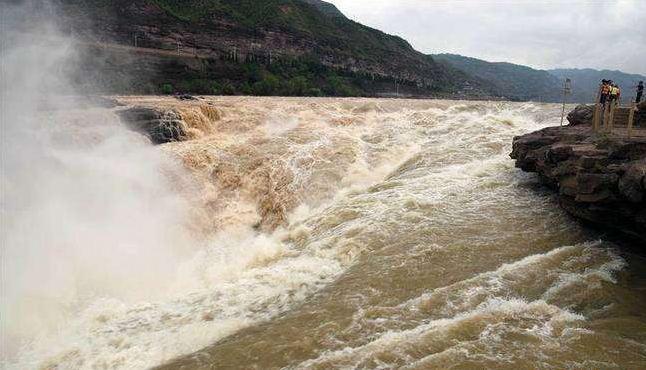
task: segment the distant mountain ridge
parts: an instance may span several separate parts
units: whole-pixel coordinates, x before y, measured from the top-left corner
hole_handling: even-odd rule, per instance
[[[500,96],[510,100],[529,100],[545,102],[563,102],[563,85],[566,78],[571,78],[571,94],[566,98],[568,102],[588,103],[593,101],[596,96],[599,84],[602,79],[611,79],[622,88],[623,102],[628,102],[630,98],[635,96],[634,86],[641,80],[645,81],[646,77],[636,74],[630,74],[619,71],[584,69],[562,69],[540,70],[525,66],[504,62],[490,62],[479,59],[453,54],[437,54],[433,56],[435,60],[448,64],[482,81],[482,83],[492,94]]]
[[[474,58],[453,54],[435,54],[434,58],[439,61],[448,64],[482,80],[493,94],[498,95],[510,100],[550,102],[562,102],[564,77],[551,74],[547,71],[534,69],[526,66],[503,62],[490,62]],[[578,102],[585,100],[583,92],[578,88],[574,86],[571,99]]]

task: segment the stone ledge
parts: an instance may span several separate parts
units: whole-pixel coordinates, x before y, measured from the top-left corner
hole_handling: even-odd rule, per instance
[[[606,228],[646,241],[646,130],[636,130],[635,137],[627,138],[617,134],[595,133],[587,125],[571,125],[560,127],[550,127],[514,138],[511,158],[516,159],[516,166],[527,172],[536,172],[543,183],[558,190],[562,208],[576,217]]]

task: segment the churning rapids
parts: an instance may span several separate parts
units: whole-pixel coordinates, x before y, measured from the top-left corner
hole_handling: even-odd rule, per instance
[[[618,369],[646,369],[646,264],[643,258],[620,250],[610,241],[578,224],[561,211],[553,194],[539,186],[535,176],[517,171],[508,155],[513,136],[560,122],[560,106],[553,104],[355,99],[206,97],[197,102],[155,97],[121,97],[126,104],[179,109],[192,139],[153,147],[142,136],[126,129],[111,110],[94,109],[39,112],[49,117],[34,130],[41,153],[6,163],[8,194],[3,200],[4,231],[3,288],[12,303],[3,304],[3,341],[13,342],[3,362],[6,369],[191,369]],[[15,168],[45,163],[27,175]]]

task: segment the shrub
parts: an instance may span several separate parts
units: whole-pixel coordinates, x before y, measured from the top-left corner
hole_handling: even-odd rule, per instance
[[[305,95],[309,88],[309,84],[307,80],[304,76],[299,76],[291,78],[287,83],[286,90],[286,95],[302,96]]]
[[[246,63],[244,66],[244,70],[243,74],[245,81],[246,81],[251,84],[261,81],[263,77],[261,69],[259,65],[255,63]]]
[[[209,93],[212,95],[216,95],[220,94],[221,88],[219,84],[215,81],[212,81],[210,85]]]
[[[278,78],[274,75],[270,73],[266,73],[263,78],[263,80],[258,82],[254,83],[252,87],[252,91],[254,95],[262,95],[266,96],[268,95],[272,95],[276,93],[280,85]]]
[[[223,81],[222,84],[221,90],[223,95],[234,95],[235,93],[235,89],[233,85],[228,81]]]
[[[312,96],[316,97],[323,96],[323,92],[318,88],[311,88],[307,90],[307,96]]]
[[[240,85],[239,89],[243,94],[247,95],[251,94],[252,90],[252,88],[249,82],[245,81]]]
[[[322,90],[327,94],[333,96],[352,96],[359,95],[359,93],[356,89],[344,82],[341,78],[334,74],[330,74],[326,79],[326,83]]]
[[[170,83],[166,83],[162,85],[161,90],[163,94],[172,94],[173,92],[173,87]]]

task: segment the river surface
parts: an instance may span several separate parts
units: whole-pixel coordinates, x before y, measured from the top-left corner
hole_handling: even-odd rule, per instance
[[[508,156],[513,136],[560,123],[561,106],[554,104],[361,99],[207,97],[195,103],[155,97],[121,97],[123,103],[177,108],[182,112],[192,139],[188,141],[143,148],[132,152],[131,145],[114,145],[115,136],[130,135],[113,113],[97,109],[58,113],[73,130],[76,141],[93,141],[64,154],[70,157],[95,153],[93,164],[63,161],[71,169],[64,175],[82,179],[76,194],[97,183],[95,176],[111,183],[102,194],[112,194],[109,204],[81,204],[120,212],[108,219],[93,214],[97,222],[111,225],[110,229],[87,228],[86,207],[74,207],[68,228],[84,229],[59,243],[83,243],[84,258],[75,258],[76,247],[49,256],[51,263],[75,270],[65,294],[57,294],[57,285],[48,283],[47,301],[34,292],[27,304],[57,315],[25,336],[3,365],[8,369],[70,370],[121,369],[373,369],[646,370],[646,259],[629,252],[632,243],[624,241],[621,249],[608,237],[586,228],[563,213],[553,192],[540,186],[535,175],[520,172]],[[134,202],[151,198],[135,208],[115,206],[123,194]],[[88,118],[110,129],[84,134]],[[101,269],[108,254],[111,267],[98,276],[90,273]],[[169,193],[181,196],[183,200],[164,201]],[[4,241],[25,243],[25,236]]]

